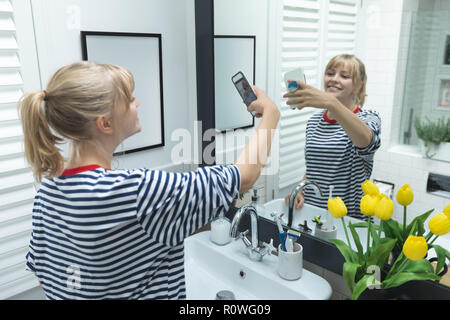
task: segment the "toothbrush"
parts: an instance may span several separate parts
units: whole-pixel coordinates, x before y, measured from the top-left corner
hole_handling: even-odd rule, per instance
[[[278,215],[280,216],[275,215],[275,219],[279,232],[279,238],[282,249],[282,250],[286,251],[285,243],[286,237],[287,239],[287,234],[283,229],[281,222],[281,218],[283,215],[284,214]]]

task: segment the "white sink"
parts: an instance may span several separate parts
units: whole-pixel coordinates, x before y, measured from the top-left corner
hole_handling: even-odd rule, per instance
[[[300,210],[296,210],[294,207],[292,228],[302,231],[302,229],[298,227],[299,223],[303,225],[306,219],[309,228],[314,230],[310,233],[314,235],[315,225],[312,221],[315,216],[320,216],[325,219],[326,215],[330,216],[327,210],[310,205],[305,203]],[[257,214],[267,219],[274,221],[274,218],[269,215],[273,212],[279,214],[284,213],[282,218],[283,224],[287,226],[288,216],[289,211],[284,198],[279,198],[268,202],[263,205],[265,211]],[[341,219],[332,218],[337,229],[337,234],[336,238],[341,240],[347,243]],[[360,238],[360,241],[365,252],[367,242],[367,228],[355,228]],[[363,222],[362,220],[346,216],[343,219],[348,227],[349,220],[353,224]],[[347,228],[352,247],[356,251],[356,246],[353,241],[349,228]]]
[[[327,281],[319,276],[304,269],[300,279],[293,281],[284,280],[276,272],[278,257],[273,255],[265,255],[261,262],[251,261],[242,240],[233,241],[223,246],[218,246],[209,240],[210,230],[196,234],[185,239],[185,259],[186,293],[187,299],[195,299],[204,300],[215,299],[217,291],[228,290],[233,292],[237,300],[274,300],[307,299],[315,300],[330,299],[332,292],[331,287]]]

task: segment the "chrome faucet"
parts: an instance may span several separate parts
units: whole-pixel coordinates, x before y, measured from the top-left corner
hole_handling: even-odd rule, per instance
[[[292,227],[293,217],[293,209],[295,201],[296,198],[299,192],[304,189],[308,186],[311,186],[315,188],[316,197],[317,196],[321,195],[319,196],[323,197],[323,194],[320,188],[317,183],[314,182],[309,180],[303,180],[293,189],[290,195],[289,200],[289,208],[288,223],[288,227]]]
[[[250,205],[244,206],[239,209],[235,215],[231,223],[231,228],[230,233],[231,237],[235,239],[242,239],[249,253],[249,258],[254,261],[261,261],[264,255],[268,253],[268,249],[265,247],[259,247],[258,232],[258,216],[255,208],[251,203]],[[251,230],[252,234],[251,239],[251,243],[246,236],[250,230],[247,230],[238,234],[238,227],[241,219],[247,212],[250,216],[251,220]]]

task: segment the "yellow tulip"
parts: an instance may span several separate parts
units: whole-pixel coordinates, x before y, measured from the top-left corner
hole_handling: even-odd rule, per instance
[[[367,216],[373,216],[375,213],[375,209],[377,204],[379,200],[379,198],[377,195],[373,196],[369,194],[367,194],[361,198],[360,205],[360,209],[363,214]]]
[[[334,218],[341,218],[347,214],[347,209],[344,202],[343,201],[340,197],[335,197],[337,198],[332,198],[328,199],[328,209],[331,214]]]
[[[379,201],[378,201],[374,212],[376,216],[377,217],[382,220],[388,220],[392,217],[394,210],[394,205],[392,200],[383,194],[382,193]]]
[[[430,231],[434,234],[440,236],[447,234],[450,230],[450,217],[445,213],[443,212],[436,215],[432,218],[430,219],[429,224]]]
[[[447,204],[449,205],[445,205],[447,206],[445,207],[443,212],[448,216],[449,216],[450,219],[450,204]]]
[[[378,188],[377,185],[372,182],[368,180],[365,180],[362,184],[361,186],[364,193],[364,195],[370,194],[371,195],[376,195],[380,193]]]
[[[411,188],[408,184],[406,184],[400,188],[397,193],[396,198],[398,203],[404,206],[407,206],[412,203],[414,196],[413,192]]]
[[[426,241],[424,237],[410,235],[405,242],[403,246],[403,252],[406,257],[410,260],[415,261],[423,259],[427,253],[428,249],[428,246]]]

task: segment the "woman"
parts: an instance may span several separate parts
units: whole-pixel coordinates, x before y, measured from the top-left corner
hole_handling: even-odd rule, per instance
[[[259,89],[255,88],[257,99],[248,107],[249,111],[256,110],[262,118],[255,134],[239,157],[235,165],[206,167],[188,173],[174,173],[142,168],[130,170],[110,170],[113,151],[124,139],[142,130],[137,111],[139,100],[132,96],[135,81],[129,71],[116,65],[79,62],[61,68],[53,75],[44,91],[33,92],[24,96],[19,105],[25,140],[25,155],[32,168],[37,181],[41,182],[33,207],[33,225],[27,260],[27,268],[36,274],[48,299],[185,299],[183,239],[229,208],[231,202],[253,185],[260,174],[265,160],[253,155],[266,156],[270,150],[272,129],[276,127],[279,117],[279,111],[273,102]],[[56,145],[62,141],[61,137],[68,139],[72,146],[72,153],[67,160],[63,159]],[[257,139],[257,135],[268,132],[267,139]]]
[[[364,64],[353,55],[343,54],[332,58],[326,66],[324,78],[324,92],[298,81],[299,90],[285,94],[284,97],[289,98],[287,104],[299,104],[298,109],[309,107],[323,109],[312,116],[308,121],[306,129],[306,144],[305,148],[306,170],[304,178],[316,182],[324,193],[324,197],[316,196],[315,191],[308,188],[296,198],[295,208],[300,209],[304,202],[322,208],[327,208],[328,191],[330,186],[334,186],[333,197],[341,197],[347,207],[349,216],[360,218],[365,217],[360,212],[360,200],[363,194],[361,184],[371,176],[375,151],[380,147],[380,140],[381,120],[377,112],[372,110],[362,109],[365,99],[367,78]]]

